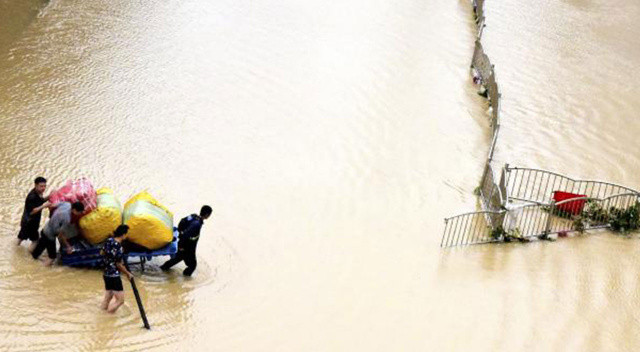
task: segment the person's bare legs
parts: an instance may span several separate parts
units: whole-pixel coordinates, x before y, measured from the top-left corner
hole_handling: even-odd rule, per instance
[[[35,249],[39,241],[39,240],[32,242],[32,246],[28,247],[29,253],[33,253],[33,252]]]
[[[114,296],[113,291],[109,290],[107,291],[105,291],[105,293],[103,301],[101,304],[101,309],[106,310],[107,310],[110,302],[113,296]]]
[[[107,310],[110,313],[115,313],[119,307],[123,305],[124,303],[124,291],[114,291],[113,296],[114,294],[114,298],[110,303]]]
[[[54,261],[54,259],[48,258],[48,257],[43,260],[44,267],[45,266],[52,266],[52,265]]]

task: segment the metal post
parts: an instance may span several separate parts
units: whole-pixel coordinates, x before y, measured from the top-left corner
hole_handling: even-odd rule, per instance
[[[552,200],[550,204],[550,208],[547,214],[547,222],[546,220],[545,228],[543,233],[539,238],[544,240],[548,239],[548,236],[551,230],[551,226],[552,214],[555,208],[555,201]]]
[[[447,222],[448,222],[446,218],[445,221],[445,228],[443,236],[441,240],[441,242],[440,247],[442,248],[443,246],[443,242],[444,244],[445,237],[447,234]]]

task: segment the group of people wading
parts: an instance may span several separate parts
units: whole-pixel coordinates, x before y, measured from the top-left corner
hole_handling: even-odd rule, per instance
[[[17,246],[26,240],[31,240],[29,251],[34,259],[38,259],[46,249],[47,257],[44,261],[45,266],[51,266],[56,258],[57,250],[56,237],[60,243],[60,250],[64,250],[70,255],[73,251],[72,243],[77,240],[77,221],[86,209],[81,202],[70,203],[65,201],[54,205],[49,202],[49,197],[44,196],[48,181],[43,177],[37,177],[34,182],[34,187],[27,195],[17,240]],[[104,243],[102,247],[105,293],[101,308],[111,313],[115,312],[124,302],[124,297],[122,281],[120,275],[124,274],[129,281],[133,276],[124,264],[122,242],[126,239],[129,227],[121,224]],[[196,249],[203,223],[212,213],[212,208],[205,204],[201,209],[199,214],[192,214],[182,219],[178,225],[179,238],[178,243],[178,252],[160,267],[165,272],[183,260],[187,266],[182,273],[186,276],[191,276],[197,266]],[[42,229],[39,229],[42,212],[46,207],[50,210],[50,217]]]

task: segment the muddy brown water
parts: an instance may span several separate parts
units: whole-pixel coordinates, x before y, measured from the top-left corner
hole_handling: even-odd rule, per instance
[[[473,190],[479,181],[491,136],[485,104],[472,87],[468,71],[476,32],[468,1],[263,1],[21,1],[0,0],[0,239],[6,244],[0,256],[0,350],[17,351],[53,350],[362,351],[636,351],[640,346],[639,241],[604,232],[550,243],[478,246],[441,251],[439,244],[444,217],[476,208]],[[547,1],[487,1],[483,43],[496,68],[503,95],[502,128],[495,159],[515,165],[550,169],[578,177],[607,180],[640,189],[638,144],[640,103],[640,3],[631,0]],[[178,269],[165,275],[156,258],[137,279],[153,330],[144,331],[129,287],[125,306],[113,317],[98,310],[103,287],[101,272],[63,267],[44,268],[28,256],[27,249],[10,244],[18,230],[22,203],[35,175],[44,175],[53,189],[69,178],[88,176],[96,185],[114,188],[121,201],[146,188],[180,217],[195,211],[205,202],[214,206],[214,216],[203,228],[195,277],[185,280]]]

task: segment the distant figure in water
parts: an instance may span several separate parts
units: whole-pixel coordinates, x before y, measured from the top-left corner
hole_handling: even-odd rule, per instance
[[[167,271],[173,266],[183,260],[187,267],[183,272],[183,275],[187,276],[191,276],[197,266],[196,253],[196,248],[200,233],[204,220],[208,219],[212,213],[212,207],[205,205],[200,209],[200,215],[192,214],[182,219],[179,223],[178,227],[179,237],[177,254],[171,259],[163,264],[160,268],[164,271]]]
[[[31,242],[30,251],[34,249],[39,238],[39,227],[41,219],[42,210],[50,206],[48,198],[43,196],[46,189],[46,179],[43,177],[37,177],[34,182],[34,187],[28,194],[25,201],[24,209],[21,221],[21,226],[17,241],[17,245],[20,245],[22,241],[29,239]]]
[[[107,239],[101,252],[103,256],[104,270],[103,278],[105,285],[105,292],[103,301],[101,305],[102,309],[110,313],[115,313],[119,307],[124,304],[124,295],[122,281],[120,275],[122,272],[130,281],[133,276],[127,269],[123,262],[123,252],[122,245],[129,228],[127,225],[121,225],[117,227],[112,236]]]

